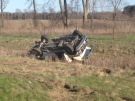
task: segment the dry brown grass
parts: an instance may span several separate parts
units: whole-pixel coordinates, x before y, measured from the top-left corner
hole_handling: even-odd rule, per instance
[[[51,33],[60,34],[66,34],[72,32],[75,28],[76,30],[76,20],[72,20],[74,19],[69,20],[69,27],[66,29],[63,28],[61,21],[41,20],[38,21],[38,27],[36,28],[34,28],[33,23],[33,21],[28,19],[29,20],[5,20],[4,23],[4,28],[1,29],[1,33],[14,34],[18,34],[31,33],[35,33],[42,34],[40,33],[53,34]],[[82,25],[82,20],[77,20],[78,21],[77,23],[79,30],[87,34],[95,33],[106,34],[111,34],[113,29],[113,21],[103,20],[93,20],[93,27],[91,30],[91,22],[89,19],[88,21],[84,27]],[[135,32],[134,25],[135,27],[135,22],[133,21],[116,21],[116,27],[115,32],[116,34],[125,33],[123,34],[131,33]]]
[[[95,53],[92,53],[91,57],[89,57],[91,58],[87,60],[86,65],[89,65],[94,67],[95,68],[108,68],[112,69],[110,68],[116,69],[114,68],[127,69],[133,69],[134,71],[135,67],[135,66],[134,62],[135,60],[134,56],[130,55],[116,56],[110,55],[112,54],[108,55],[103,55]]]

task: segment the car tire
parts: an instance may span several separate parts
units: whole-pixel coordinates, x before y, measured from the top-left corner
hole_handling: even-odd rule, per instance
[[[42,35],[41,37],[41,41],[42,43],[44,39],[45,40],[47,44],[49,42],[49,38],[45,35]]]
[[[80,39],[82,37],[82,33],[80,31],[76,30],[73,32],[73,36],[77,36],[78,35]]]
[[[42,56],[42,51],[38,48],[34,48],[33,51],[35,51],[35,56]]]
[[[73,54],[74,50],[74,47],[72,45],[68,44],[65,45],[65,50],[67,54]]]

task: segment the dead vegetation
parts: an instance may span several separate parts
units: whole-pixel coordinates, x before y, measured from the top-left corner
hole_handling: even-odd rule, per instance
[[[34,34],[36,33],[41,34],[45,33],[46,34],[67,34],[71,33],[75,28],[76,30],[76,20],[70,19],[72,20],[68,20],[69,24],[69,27],[65,29],[62,25],[60,20],[59,22],[54,20],[38,20],[38,26],[35,28],[34,29],[33,22],[33,21],[29,19],[25,20],[8,20],[4,21],[5,25],[2,29],[1,27],[1,33],[10,34],[28,34]],[[93,26],[91,30],[91,20],[88,20],[84,27],[82,27],[82,20],[80,19],[77,20],[79,30],[87,34],[110,34],[111,36],[112,32],[113,21],[109,20],[96,20],[98,19],[93,20]],[[116,22],[115,30],[115,34],[126,34],[135,32],[134,27],[135,23],[134,20],[128,21],[120,20]]]
[[[76,100],[80,101],[85,100],[85,101],[90,100],[88,99],[94,100],[94,97],[92,96],[100,95],[108,97],[105,99],[109,99],[109,96],[113,98],[113,96],[118,96],[115,98],[130,101],[134,101],[132,98],[122,97],[119,96],[114,94],[115,92],[116,91],[109,92],[111,93],[105,91],[99,90],[95,88],[90,87],[85,85],[81,87],[78,83],[72,83],[67,81],[66,78],[70,78],[75,77],[79,78],[82,77],[82,78],[89,77],[93,76],[93,81],[95,77],[98,78],[107,78],[112,76],[113,75],[115,77],[119,76],[120,77],[124,77],[129,74],[124,74],[126,73],[125,70],[118,68],[108,68],[98,67],[94,67],[90,65],[83,65],[79,63],[67,64],[69,63],[57,61],[58,62],[52,62],[40,61],[26,57],[25,58],[21,57],[11,57],[10,56],[3,58],[3,61],[1,57],[0,59],[2,61],[0,65],[0,74],[5,75],[10,75],[14,77],[15,76],[17,77],[25,80],[31,84],[33,84],[33,82],[37,82],[49,88],[47,94],[50,99],[50,100],[54,101],[72,101]],[[101,83],[105,84],[116,85],[117,83],[109,79]],[[94,81],[97,82],[99,81]]]

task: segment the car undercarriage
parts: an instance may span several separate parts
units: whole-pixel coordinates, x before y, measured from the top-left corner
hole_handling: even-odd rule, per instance
[[[35,55],[33,56],[37,59],[47,59],[45,58],[49,55],[47,54],[56,54],[54,55],[58,57],[58,59],[62,60],[64,57],[66,61],[71,62],[74,60],[83,61],[89,57],[92,50],[92,47],[88,47],[87,45],[88,41],[87,35],[81,33],[80,31],[76,30],[72,33],[67,35],[60,36],[56,38],[51,39],[51,41],[49,41],[49,39],[44,35],[41,36],[41,41],[36,41],[33,47],[30,49],[29,54],[30,55]],[[52,56],[53,58],[53,55]]]

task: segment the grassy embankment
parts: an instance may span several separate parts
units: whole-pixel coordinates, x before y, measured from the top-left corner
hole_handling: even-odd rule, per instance
[[[135,35],[133,34],[115,36],[113,40],[112,36],[106,35],[89,35],[89,46],[91,43],[94,47],[93,51],[89,59],[88,58],[83,66],[81,63],[76,62],[70,64],[66,62],[62,62],[57,60],[56,62],[46,61],[45,60],[41,61],[33,59],[28,58],[26,54],[29,49],[34,43],[35,40],[39,40],[40,36],[35,34],[28,35],[5,35],[1,34],[0,37],[0,100],[3,101],[39,101],[54,100],[63,101],[61,100],[68,101],[73,101],[77,100],[82,101],[123,101],[135,101],[135,69],[135,63],[134,65],[135,57]]]

